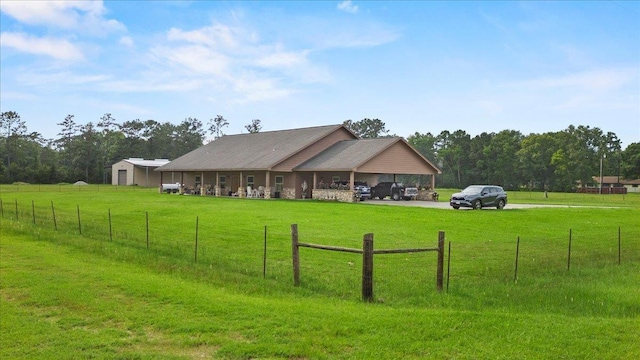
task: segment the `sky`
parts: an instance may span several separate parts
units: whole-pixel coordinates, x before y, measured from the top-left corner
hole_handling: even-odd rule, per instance
[[[578,124],[617,134],[623,147],[640,140],[640,1],[522,1],[392,1],[24,1],[0,0],[0,111],[16,111],[26,123],[29,132],[37,131],[47,138],[57,138],[64,118],[71,113],[78,124],[97,123],[106,112],[119,122],[137,119],[179,124],[187,117],[197,118],[205,124],[220,114],[229,122],[224,134],[242,134],[253,119],[260,119],[263,131],[336,124],[368,118],[382,119],[390,133],[401,136],[463,130],[471,135],[515,129],[523,134],[553,132]]]

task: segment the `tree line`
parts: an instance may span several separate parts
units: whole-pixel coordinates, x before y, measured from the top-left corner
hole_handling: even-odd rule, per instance
[[[593,184],[592,176],[598,175],[601,161],[604,175],[618,175],[622,178],[640,178],[640,143],[631,144],[623,151],[616,134],[587,126],[571,126],[564,131],[524,135],[517,131],[507,130],[496,133],[485,133],[472,137],[463,130],[452,132],[444,131],[437,135],[416,133],[405,139],[443,172],[435,179],[439,187],[459,188],[474,183],[489,183],[501,185],[508,189],[528,188],[537,190],[572,191],[580,184]],[[46,139],[36,132],[30,132],[18,113],[11,111],[0,114],[0,183],[23,182],[49,184],[82,180],[91,183],[110,183],[111,165],[123,159],[133,157],[174,159],[201,146],[206,140],[207,133],[214,139],[221,137],[229,123],[223,116],[217,115],[205,124],[196,118],[188,117],[178,124],[137,119],[119,122],[109,114],[104,114],[97,122],[77,123],[73,114],[58,123],[60,130],[55,139]],[[366,118],[359,121],[345,120],[343,124],[361,138],[390,136],[383,120]],[[262,128],[260,119],[254,119],[244,128],[251,133],[259,132]],[[428,183],[426,178],[407,177],[406,182]]]
[[[510,190],[520,189],[558,191],[573,191],[580,185],[596,185],[593,176],[599,176],[601,164],[603,175],[618,176],[622,179],[640,179],[640,143],[633,143],[622,150],[620,141],[615,133],[609,132],[605,133],[600,129],[587,126],[571,126],[561,131],[526,135],[514,130],[504,130],[497,133],[482,133],[474,137],[462,130],[451,132],[446,130],[436,135],[429,133],[422,134],[417,132],[405,139],[424,156],[441,169],[442,174],[437,176],[436,181],[438,187],[449,188],[461,188],[471,184],[496,184]],[[356,122],[348,120],[343,123],[360,137],[369,138],[389,136],[385,123],[378,119],[364,119]],[[400,179],[407,183],[429,184],[428,179],[414,176],[405,176]]]

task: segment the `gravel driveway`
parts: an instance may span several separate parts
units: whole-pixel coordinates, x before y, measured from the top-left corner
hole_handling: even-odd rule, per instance
[[[394,201],[390,199],[384,199],[382,200],[376,199],[374,200],[367,200],[361,203],[366,204],[386,205],[393,206],[410,206],[430,208],[437,208],[454,210],[449,204],[449,202],[440,201],[436,202],[432,201],[418,201],[414,200],[410,201],[406,201],[402,200],[398,201]],[[530,204],[516,204],[508,203],[503,210],[516,209],[538,208],[547,207],[574,207],[576,206],[560,205]],[[496,207],[486,207],[482,210],[496,210]],[[460,208],[460,210],[473,210],[470,208]]]

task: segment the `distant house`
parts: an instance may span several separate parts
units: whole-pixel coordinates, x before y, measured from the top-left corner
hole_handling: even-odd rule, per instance
[[[640,193],[640,179],[629,180],[627,179],[623,179],[617,176],[603,176],[602,181],[602,193]],[[599,193],[600,190],[600,176],[593,176],[593,181],[597,184],[596,188]]]
[[[168,183],[177,178],[180,183],[201,195],[210,194],[218,196],[233,195],[241,197],[251,195],[248,190],[261,189],[260,197],[269,198],[278,197],[292,199],[314,197],[314,190],[325,184],[347,183],[352,190],[356,181],[364,181],[375,186],[379,175],[388,174],[431,175],[431,187],[435,187],[435,175],[441,171],[401,138],[360,139],[343,125],[332,125],[296,129],[223,136],[156,169],[163,183]]]
[[[146,187],[158,187],[160,184],[160,174],[154,171],[156,168],[169,163],[169,159],[164,159],[146,160],[142,158],[129,158],[118,162],[112,165],[112,185],[136,185]]]

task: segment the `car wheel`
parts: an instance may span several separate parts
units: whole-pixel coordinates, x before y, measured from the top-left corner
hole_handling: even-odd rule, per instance
[[[505,205],[505,201],[502,199],[500,200],[499,200],[497,205],[496,208],[499,209],[504,209]]]
[[[453,209],[457,210],[461,207],[458,206],[453,206]]]
[[[473,203],[473,209],[478,210],[482,209],[482,204],[480,200],[475,200]]]

